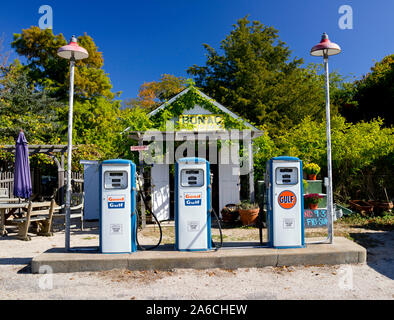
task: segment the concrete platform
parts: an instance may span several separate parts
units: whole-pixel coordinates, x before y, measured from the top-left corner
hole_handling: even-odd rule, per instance
[[[91,271],[99,271],[115,269],[144,270],[168,270],[178,268],[191,268],[196,269],[219,268],[229,269],[274,266],[308,265],[366,263],[366,249],[352,241],[342,237],[336,237],[333,244],[308,244],[306,248],[288,249],[256,248],[258,243],[248,243],[244,242],[232,243],[225,243],[223,248],[215,252],[182,252],[174,251],[172,245],[163,245],[153,251],[140,251],[130,254],[102,254],[93,251],[67,252],[63,249],[52,249],[33,258],[31,264],[32,273],[39,273],[40,266],[50,266],[54,273],[61,273]],[[307,242],[319,240],[308,238]]]

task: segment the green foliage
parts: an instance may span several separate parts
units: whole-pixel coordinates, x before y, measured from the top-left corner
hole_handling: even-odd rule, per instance
[[[239,209],[244,210],[251,210],[259,208],[259,207],[258,203],[252,203],[248,200],[243,200],[238,206]]]
[[[311,115],[312,119],[321,119],[324,113],[324,78],[318,74],[320,66],[312,64],[305,68],[301,68],[302,59],[290,59],[291,52],[284,42],[279,39],[277,30],[272,27],[265,26],[257,21],[250,22],[246,17],[239,20],[230,34],[221,43],[220,48],[224,55],[219,54],[215,49],[206,44],[204,46],[207,51],[207,60],[205,66],[193,66],[187,70],[195,79],[197,86],[217,101],[243,117],[260,125],[265,124],[269,132],[275,134],[288,129],[301,122],[305,116]],[[340,80],[338,74],[332,73],[331,80],[333,91]]]
[[[83,171],[83,165],[80,164],[80,160],[101,160],[106,159],[105,157],[105,153],[99,148],[96,145],[92,144],[78,144],[74,150],[73,149],[72,160],[72,171],[79,171],[79,172]]]
[[[2,68],[0,95],[1,113],[0,136],[3,143],[13,144],[18,131],[23,128],[29,143],[46,144],[67,144],[68,106],[58,101],[68,101],[69,79],[69,62],[57,56],[57,50],[67,43],[62,34],[56,35],[49,29],[42,30],[36,26],[24,30],[19,34],[14,34],[14,40],[11,44],[18,54],[26,58],[27,64],[23,66],[17,61],[7,68]],[[116,157],[119,153],[119,135],[124,129],[120,101],[113,100],[116,94],[111,92],[112,86],[109,78],[103,69],[104,60],[92,38],[86,34],[78,38],[78,43],[88,51],[90,57],[76,62],[74,86],[73,144],[78,146],[77,150],[73,151],[73,170],[82,169],[78,162],[82,159],[99,160]],[[32,166],[40,166],[45,161],[53,161],[47,157],[37,156],[36,160],[32,156]]]
[[[344,216],[336,222],[338,223],[348,225],[356,225],[367,229],[380,230],[390,231],[394,230],[394,213],[390,212],[384,212],[382,216],[371,217],[369,216],[364,216],[358,213],[355,213],[348,216]]]
[[[35,25],[27,29],[23,29],[21,34],[14,34],[14,40],[11,45],[19,55],[24,56],[27,60],[26,68],[31,82],[36,83],[49,91],[51,95],[63,100],[67,100],[68,96],[69,80],[69,61],[61,58],[57,56],[57,50],[62,46],[68,43],[62,34],[54,35],[52,29],[41,29]],[[101,96],[111,100],[116,96],[111,92],[112,86],[109,78],[102,68],[104,63],[102,55],[92,38],[86,34],[78,37],[78,43],[88,51],[89,55],[87,59],[77,61],[75,71],[75,100],[88,99]]]
[[[14,144],[14,140],[17,136],[20,130],[23,129],[30,144],[47,142],[56,143],[59,136],[59,125],[57,121],[57,111],[64,106],[55,99],[48,96],[46,91],[39,90],[33,85],[28,83],[27,73],[17,60],[12,64],[4,69],[0,82],[0,140],[5,144]]]
[[[224,127],[227,128],[242,129],[246,126],[239,120],[235,119],[231,117],[226,113],[221,110],[214,105],[213,100],[203,97],[195,87],[191,86],[188,92],[184,94],[161,110],[155,114],[152,118],[153,123],[155,128],[157,128],[161,130],[165,129],[166,122],[175,117],[176,118],[180,116],[184,111],[192,109],[196,104],[207,110],[215,114],[220,114],[223,118]],[[175,129],[178,129],[180,125],[178,122],[175,126]]]
[[[273,157],[281,155],[281,151],[276,145],[275,141],[269,136],[267,132],[265,132],[264,135],[255,139],[253,145],[253,150],[254,172],[256,180],[264,180],[264,174],[266,170],[266,164],[269,159]]]
[[[343,87],[336,97],[337,102],[340,107],[342,114],[349,120],[353,122],[364,120],[367,121],[379,117],[383,119],[386,126],[394,125],[394,118],[392,110],[394,98],[394,53],[385,57],[371,68],[371,72],[366,75],[360,80],[350,83]]]
[[[394,128],[384,128],[382,119],[353,124],[346,122],[342,116],[334,116],[331,121],[332,137],[332,158],[334,194],[337,200],[345,201],[353,196],[375,199],[379,197],[377,193],[383,190],[381,186],[386,186],[389,193],[394,192],[392,173],[394,169]],[[300,124],[278,136],[265,148],[267,156],[261,151],[254,158],[259,160],[256,165],[264,165],[262,159],[267,160],[272,156],[283,155],[298,157],[306,163],[319,163],[322,167],[322,176],[327,175],[326,134],[324,121],[317,122],[306,117]],[[256,179],[263,179],[261,168],[256,171]],[[265,141],[271,141],[266,136]]]
[[[173,75],[164,74],[159,81],[154,81],[146,83],[140,86],[138,97],[126,100],[125,103],[127,106],[134,107],[139,107],[146,110],[147,112],[151,111],[180,92],[185,89],[187,84],[190,83],[190,79],[188,80],[182,77],[177,77]]]
[[[143,132],[149,130],[153,125],[147,114],[143,109],[137,107],[132,109],[130,108],[126,108],[122,110],[120,115],[119,124],[122,128],[121,132],[122,131],[128,128],[130,129],[121,133],[116,136],[115,143],[117,151],[117,157],[121,158],[132,159],[136,163],[138,163],[138,153],[130,151],[130,146],[136,144],[136,141],[132,140],[128,137],[131,131],[139,131]]]

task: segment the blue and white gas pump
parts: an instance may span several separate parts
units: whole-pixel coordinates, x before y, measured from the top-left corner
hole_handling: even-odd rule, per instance
[[[130,160],[115,159],[103,161],[100,166],[100,252],[105,253],[130,253],[137,251],[136,240],[136,177],[136,165]]]
[[[175,167],[175,244],[175,248],[180,251],[203,251],[212,249],[211,238],[211,194],[210,171],[209,163],[206,159],[198,158],[182,158],[177,161]]]
[[[267,221],[268,243],[269,247],[282,248],[296,248],[305,246],[304,227],[304,218],[302,162],[300,159],[293,157],[276,157],[270,159],[267,163],[267,174],[266,178],[267,190]]]

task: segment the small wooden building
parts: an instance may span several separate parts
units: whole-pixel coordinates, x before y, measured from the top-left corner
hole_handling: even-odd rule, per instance
[[[213,175],[212,196],[212,203],[215,210],[219,213],[224,206],[231,203],[236,204],[247,198],[253,201],[255,197],[253,167],[253,152],[252,143],[255,138],[260,136],[264,133],[197,89],[192,86],[184,90],[149,114],[156,128],[166,129],[143,132],[127,131],[131,139],[138,141],[139,145],[150,145],[150,156],[145,152],[140,152],[140,162],[148,163],[150,170],[145,167],[146,182],[150,185],[151,201],[152,210],[161,221],[172,219],[174,215],[173,201],[174,193],[174,163],[178,158],[194,156],[202,157],[210,161],[210,168]]]

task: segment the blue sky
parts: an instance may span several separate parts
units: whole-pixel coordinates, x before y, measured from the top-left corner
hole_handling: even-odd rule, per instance
[[[394,53],[394,0],[388,0],[324,0],[192,0],[94,1],[90,0],[46,1],[3,1],[0,10],[0,34],[4,33],[6,45],[4,50],[10,50],[9,44],[13,33],[20,33],[22,29],[37,25],[41,14],[37,13],[41,5],[50,5],[53,10],[53,30],[55,34],[63,33],[68,40],[73,34],[79,35],[85,32],[92,36],[104,56],[104,69],[110,76],[115,91],[122,91],[121,99],[137,96],[141,83],[160,79],[161,74],[167,73],[187,77],[186,69],[194,64],[201,65],[205,63],[205,51],[202,44],[206,43],[219,50],[220,42],[230,33],[237,20],[249,14],[251,20],[258,20],[266,25],[275,27],[279,32],[279,37],[290,47],[293,56],[302,57],[306,64],[310,62],[320,63],[321,59],[310,56],[309,52],[311,47],[320,41],[321,33],[327,32],[331,40],[339,44],[343,50],[341,54],[330,58],[330,69],[337,71],[351,79],[367,73],[375,61],[379,61],[386,55]],[[338,21],[342,15],[337,11],[341,5],[350,5],[353,10],[353,29],[340,29]]]

